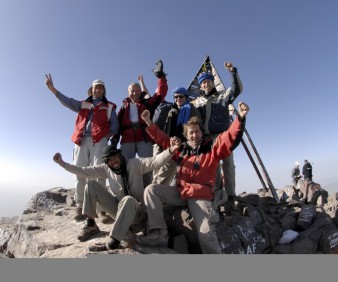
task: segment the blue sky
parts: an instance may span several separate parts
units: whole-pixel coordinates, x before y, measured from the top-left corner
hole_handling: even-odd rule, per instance
[[[247,122],[247,129],[276,189],[291,184],[290,172],[295,161],[302,162],[306,159],[313,163],[314,181],[319,183],[330,192],[338,192],[337,162],[337,119],[338,17],[338,4],[335,0],[313,1],[226,0],[204,1],[157,1],[61,0],[56,1],[42,0],[27,1],[11,0],[1,0],[0,5],[0,67],[1,95],[3,103],[0,122],[2,131],[0,142],[0,216],[10,216],[19,215],[31,197],[38,192],[55,187],[74,188],[74,176],[66,172],[51,160],[55,152],[60,152],[66,161],[71,162],[73,146],[70,137],[73,131],[76,114],[63,107],[44,84],[45,73],[52,73],[55,87],[68,96],[81,100],[86,97],[86,91],[94,79],[102,79],[106,84],[108,98],[120,107],[123,98],[127,96],[127,86],[137,79],[137,74],[143,74],[148,88],[153,93],[156,87],[156,80],[151,71],[157,59],[162,59],[168,76],[169,91],[178,86],[187,87],[208,54],[226,86],[229,82],[230,76],[223,66],[224,61],[231,61],[238,69],[244,88],[234,105],[241,101],[247,102],[251,108]],[[245,191],[254,193],[262,186],[242,146],[234,152],[237,175],[237,194]],[[172,101],[171,91],[167,100]]]

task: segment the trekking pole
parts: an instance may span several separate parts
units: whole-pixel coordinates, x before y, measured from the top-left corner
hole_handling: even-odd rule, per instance
[[[249,144],[257,160],[262,171],[270,191],[277,203],[281,203],[275,189],[262,161],[249,135],[248,131],[244,128],[244,135],[248,141]],[[243,140],[241,142],[244,147],[246,152],[247,152],[248,156],[252,163],[264,187],[265,188],[267,188],[264,182],[264,184],[263,184],[263,180],[261,175],[258,171],[257,165],[255,164],[253,159],[246,145]],[[234,115],[238,115],[237,109],[233,108]]]
[[[268,187],[266,185],[265,181],[264,181],[262,176],[256,164],[254,159],[253,158],[251,153],[243,138],[242,137],[241,141],[240,141],[244,148],[255,170],[263,187],[263,189],[268,190]],[[231,122],[233,122],[233,118],[232,115],[230,116]]]
[[[265,183],[261,174],[252,156],[250,151],[249,151],[248,147],[243,139],[242,138],[241,143],[243,146],[253,166],[256,172],[263,187],[263,189],[268,190],[268,188]]]

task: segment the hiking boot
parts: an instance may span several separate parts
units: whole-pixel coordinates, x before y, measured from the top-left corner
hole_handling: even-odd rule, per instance
[[[108,251],[107,250],[107,246],[105,244],[99,243],[95,243],[95,244],[88,247],[89,251],[94,252]]]
[[[145,231],[147,227],[147,222],[145,221],[141,221],[141,222],[130,225],[129,230],[130,231],[135,234],[141,232],[145,233]]]
[[[100,231],[99,227],[95,224],[96,225],[90,226],[86,225],[82,230],[81,234],[77,237],[79,241],[81,241],[82,242],[87,240],[92,236],[96,234],[100,233]]]
[[[110,224],[114,222],[114,219],[104,211],[103,211],[99,213],[100,221],[104,224]]]
[[[75,214],[73,218],[74,219],[77,221],[84,220],[86,218],[85,215],[82,214],[82,208],[78,207],[77,207],[75,211]]]
[[[168,238],[167,230],[163,229],[152,229],[154,230],[150,230],[148,234],[143,236],[139,236],[135,238],[138,243],[150,246],[167,246],[169,237]]]
[[[117,249],[120,243],[120,241],[118,241],[118,240],[111,237],[111,239],[107,244],[107,248],[112,250]]]

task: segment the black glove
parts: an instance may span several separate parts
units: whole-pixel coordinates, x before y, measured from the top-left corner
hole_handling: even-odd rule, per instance
[[[157,78],[165,77],[167,74],[163,72],[163,62],[161,60],[157,60],[156,65],[156,66],[153,70],[154,73]]]

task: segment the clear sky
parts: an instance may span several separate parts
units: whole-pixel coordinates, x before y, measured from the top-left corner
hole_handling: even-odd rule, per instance
[[[178,86],[188,86],[208,54],[226,86],[231,78],[223,66],[224,61],[231,61],[238,69],[244,88],[242,93],[235,102],[246,101],[251,108],[247,121],[247,129],[276,189],[291,184],[290,172],[295,161],[302,163],[307,158],[313,165],[314,181],[330,192],[338,192],[338,177],[335,170],[338,164],[337,147],[338,59],[338,2],[334,0],[281,1],[261,0],[160,1],[56,0],[0,0],[0,74],[2,106],[0,123],[2,131],[0,143],[0,216],[12,216],[20,214],[31,197],[36,193],[56,187],[74,188],[74,177],[53,162],[52,157],[55,152],[60,152],[66,161],[71,162],[73,146],[70,137],[73,131],[76,114],[61,105],[45,85],[45,73],[52,73],[55,87],[68,96],[81,100],[86,98],[87,89],[96,78],[106,82],[107,98],[120,107],[123,98],[127,96],[127,86],[137,79],[137,74],[143,74],[148,88],[153,93],[156,87],[156,79],[151,71],[157,59],[163,60],[169,86],[167,100],[172,101],[171,90]],[[241,144],[235,152],[237,192],[255,192],[262,186]]]

